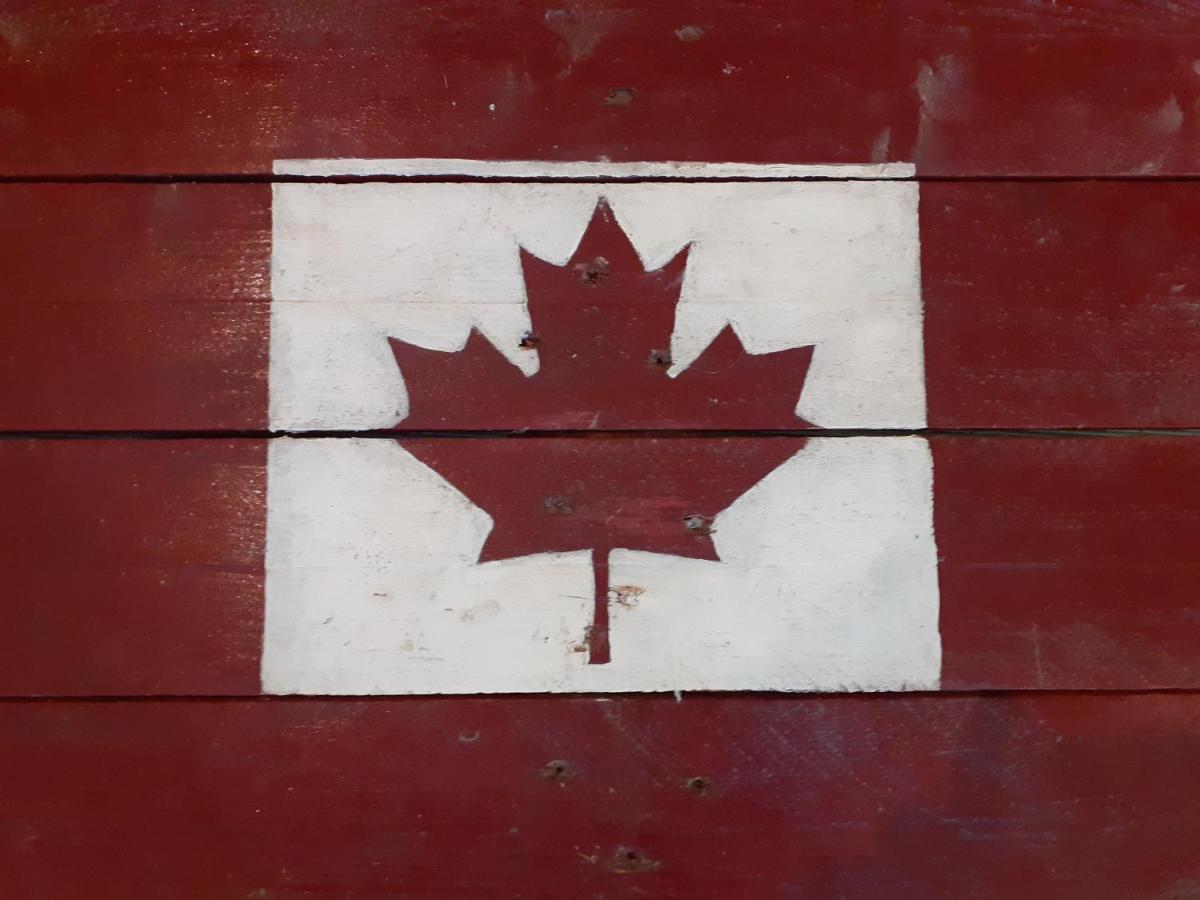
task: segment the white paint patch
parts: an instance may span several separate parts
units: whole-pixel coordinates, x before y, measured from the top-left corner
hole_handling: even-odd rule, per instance
[[[377,694],[576,691],[815,690],[908,690],[937,688],[940,668],[936,558],[932,524],[932,466],[928,445],[920,438],[817,438],[716,518],[714,537],[721,563],[620,550],[611,555],[611,584],[626,587],[624,602],[610,602],[612,663],[589,666],[581,644],[592,614],[590,553],[544,554],[478,565],[474,561],[491,525],[489,517],[390,439],[272,440],[269,467],[266,633],[262,669],[264,690],[270,693]]]
[[[513,363],[528,372],[536,371],[536,354],[517,350],[520,335],[530,327],[518,247],[561,266],[570,258],[600,197],[606,197],[648,269],[662,265],[687,243],[691,245],[673,341],[674,375],[692,362],[728,321],[754,354],[813,343],[814,355],[797,413],[820,427],[918,428],[926,424],[920,291],[917,182],[883,180],[838,182],[462,183],[276,184],[274,190],[270,423],[275,430],[388,428],[405,415],[408,401],[386,337],[444,350],[460,349],[473,325],[479,327]]]
[[[590,178],[617,179],[649,178],[710,179],[744,178],[761,180],[805,178],[891,179],[910,178],[916,174],[913,163],[833,164],[819,165],[686,162],[490,161],[428,158],[420,159],[345,159],[299,159],[274,161],[274,173],[280,175],[339,177],[397,176],[402,177],[461,177],[567,179]]]
[[[393,441],[382,439],[273,440],[269,460],[264,691],[320,694],[748,690],[896,690],[936,688],[941,671],[930,452],[918,438],[817,438],[717,517],[714,539],[720,563],[617,549],[610,558],[612,662],[588,666],[584,637],[594,609],[589,551],[476,563],[491,524],[490,517]],[[816,345],[797,414],[821,427],[918,428],[926,424],[916,183],[907,164],[842,167],[679,163],[478,163],[456,160],[316,160],[277,163],[284,174],[530,177],[538,182],[276,184],[274,190],[270,383],[271,426],[280,430],[389,428],[407,413],[407,396],[386,337],[444,350],[460,349],[474,325],[527,374],[537,370],[537,353],[516,350],[529,325],[519,247],[560,266],[570,259],[599,199],[605,196],[647,268],[658,267],[691,244],[672,344],[673,375],[684,370],[728,321],[752,353]],[[619,179],[605,184],[555,180],[578,177]],[[832,175],[848,181],[778,180]]]

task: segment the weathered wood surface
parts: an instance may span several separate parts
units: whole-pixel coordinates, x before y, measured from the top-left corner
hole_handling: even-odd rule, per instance
[[[6,441],[0,442],[0,508],[0,561],[4,649],[0,682],[10,684],[9,695],[199,694],[256,693],[262,636],[262,560],[265,514],[265,447],[262,441]]]
[[[0,879],[14,897],[444,897],[448,896],[736,898],[785,897],[985,897],[1174,898],[1195,896],[1200,813],[1192,785],[1200,730],[1200,705],[1194,695],[1036,696],[789,697],[579,698],[82,702],[4,702],[0,770],[6,825],[0,835]]]
[[[4,626],[0,631],[0,692],[8,696],[241,695],[258,693],[262,640],[266,449],[265,440],[8,440],[0,443],[0,579],[4,583]],[[943,689],[1109,689],[1194,688],[1200,680],[1200,570],[1194,540],[1200,526],[1200,494],[1194,487],[1200,443],[1189,437],[1071,438],[932,438],[935,522],[940,589]],[[437,454],[454,455],[453,444],[425,438]],[[523,439],[477,439],[498,446],[557,438]],[[652,478],[632,486],[656,503]],[[403,656],[404,634],[384,631],[378,640],[394,640]],[[407,494],[385,498],[402,515]],[[428,528],[419,517],[409,527]]]
[[[1186,183],[926,183],[921,186],[920,217],[928,419],[933,428],[1171,428],[1200,426],[1200,275],[1200,186]],[[265,185],[58,185],[0,185],[0,263],[7,279],[0,303],[0,330],[7,338],[0,359],[0,427],[9,430],[241,430],[266,428],[270,268],[270,188]],[[498,408],[491,426],[527,427],[529,423]]]
[[[1036,5],[1014,2],[956,4],[710,3],[687,7],[651,2],[588,2],[555,9],[535,2],[482,3],[472,0],[427,4],[253,2],[209,5],[147,0],[61,4],[45,0],[9,9],[0,22],[0,173],[9,175],[270,173],[273,160],[302,157],[413,157],[840,162],[915,161],[921,174],[1186,174],[1200,169],[1196,124],[1200,30],[1195,9],[1186,4],[1063,3]]]
[[[1200,893],[1195,855],[1200,819],[1191,789],[1200,730],[1199,438],[1145,431],[1200,428],[1200,154],[1200,13],[1186,4],[913,2],[902,4],[581,2],[303,3],[33,2],[0,12],[0,797],[0,893],[25,898],[386,896],[659,897],[1192,897]],[[667,435],[402,437],[408,456],[384,437],[265,438],[268,430],[390,428],[393,421],[279,414],[272,356],[273,191],[319,172],[375,171],[371,158],[896,164],[866,180],[824,182],[847,190],[891,179],[909,225],[918,189],[923,352],[872,368],[878,404],[845,423],[761,394],[754,377],[697,392],[676,410],[639,369],[612,392],[631,402],[598,418],[591,399],[560,415],[514,392],[462,401],[463,372],[490,389],[497,372],[456,356],[454,377],[394,334],[385,379],[411,378],[423,400],[400,424],[415,431],[692,429]],[[747,654],[708,653],[717,688],[943,688],[904,696],[693,694],[666,642],[699,633],[715,619],[697,604],[664,616],[660,584],[686,598],[731,597]],[[836,447],[907,448],[920,465],[906,471],[813,465],[775,470],[775,500],[717,520],[681,514],[683,496],[730,496],[740,477],[786,453]],[[411,635],[420,603],[355,618],[395,598],[371,583],[373,565],[480,644],[418,683],[392,661],[436,653]],[[476,561],[547,547],[524,534],[543,515],[566,549],[591,540],[594,524],[675,554],[638,585],[620,583],[638,562],[606,545],[586,559]],[[554,632],[575,678],[544,679],[535,652],[504,656],[495,622],[523,614],[525,636],[568,612],[589,628]],[[352,454],[341,468],[278,465],[294,447],[389,449],[422,477],[377,482]],[[526,667],[514,690],[588,690],[589,696],[263,698],[262,693],[497,692],[496,658]],[[457,546],[464,575],[431,592],[415,536]],[[913,591],[870,615],[853,565]],[[839,257],[842,271],[861,277],[873,252],[907,263],[917,230],[904,240]],[[808,426],[918,432],[918,436],[764,436]],[[317,585],[291,594],[292,618],[270,614],[273,577]],[[926,503],[888,531],[872,515],[908,495]],[[481,550],[493,503],[526,512]],[[340,304],[356,270],[338,266],[314,291]],[[738,557],[738,529],[751,519],[770,559]],[[814,375],[789,332],[786,385]],[[790,273],[808,286],[824,255],[818,240]],[[316,258],[332,236],[320,216],[297,258]],[[618,662],[645,666],[631,689],[686,692],[626,697]],[[1026,429],[1131,429],[1122,435],[1034,436]],[[287,554],[288,518],[317,536]],[[816,602],[829,571],[843,577],[834,603]],[[613,337],[581,327],[557,332],[574,342]],[[685,628],[625,628],[651,615]],[[576,484],[565,447],[589,465]],[[725,419],[707,421],[707,402],[727,403]]]

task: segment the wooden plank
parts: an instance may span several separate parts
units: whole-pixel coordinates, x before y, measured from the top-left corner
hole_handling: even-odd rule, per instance
[[[945,688],[985,688],[993,684],[1021,688],[1195,687],[1200,674],[1195,654],[1200,567],[1194,544],[1200,529],[1200,493],[1193,487],[1200,446],[1194,438],[1120,438],[1059,440],[1023,437],[983,442],[959,437],[934,441],[935,515],[942,599],[940,626],[945,649],[942,683]]]
[[[780,896],[944,897],[979,896],[1184,897],[1195,892],[1195,846],[1200,837],[1200,809],[1191,785],[1200,730],[1200,702],[1195,695],[1037,695],[976,697],[766,698],[470,699],[4,703],[0,774],[8,824],[0,836],[0,878],[20,897],[231,896],[493,896],[552,897],[576,896],[698,898]]]
[[[934,428],[1197,427],[1200,419],[1195,399],[1200,388],[1200,226],[1192,213],[1200,199],[1200,186],[1180,183],[934,184],[921,186],[920,230],[928,424]],[[0,262],[8,275],[0,307],[0,328],[9,339],[0,358],[0,428],[11,430],[246,430],[266,427],[270,270],[270,190],[264,185],[0,185]],[[517,406],[484,403],[486,417],[440,423],[439,427],[531,427],[535,423]],[[740,424],[779,428],[781,420],[768,408]],[[609,421],[609,427],[655,425],[644,420]],[[591,414],[576,418],[573,428],[591,421]]]
[[[254,693],[259,687],[258,662],[261,648],[265,447],[258,441],[9,441],[0,442],[0,582],[3,586],[0,680],[8,694],[56,695]]]
[[[663,183],[283,184],[273,191],[271,366],[271,427],[294,430],[400,429],[720,429],[820,427],[917,427],[924,424],[917,185],[899,181],[792,183],[771,180],[770,168],[749,181],[674,180]]]
[[[0,443],[0,580],[5,585],[4,628],[0,630],[0,691],[6,695],[254,694],[259,691],[263,614],[266,453],[263,441],[9,440]],[[1200,441],[1188,437],[1096,438],[933,438],[934,532],[939,555],[941,683],[947,689],[1037,688],[1128,689],[1197,687],[1200,582],[1193,541],[1200,524],[1200,495],[1190,487],[1200,456]],[[501,579],[469,558],[472,534],[487,535],[489,519],[413,460],[424,480],[393,483],[341,476],[339,500],[325,508],[335,542],[298,547],[299,558],[312,567],[330,566],[337,588],[312,602],[333,604],[313,622],[346,642],[349,664],[372,678],[363,661],[421,656],[394,610],[417,610],[432,597],[483,635],[503,635],[504,622],[526,615],[533,630],[578,607],[581,627],[592,617],[592,580],[586,555],[551,563],[528,557]],[[728,593],[729,572],[740,573],[738,542],[751,526],[767,528],[781,580],[815,578],[808,558],[824,551],[820,527],[836,513],[813,491],[765,493],[734,520],[716,522],[722,563],[654,557],[637,572],[656,579],[645,594],[611,606],[633,629],[619,632],[612,651],[630,661],[630,641],[658,642],[674,620],[654,617],[654,598],[669,602],[675,581],[717,604],[737,598],[739,628],[752,637],[772,595],[747,587]],[[386,587],[374,587],[368,573],[405,558],[417,535],[437,534],[461,518],[463,554],[453,579],[429,582],[415,561]],[[862,645],[895,652],[914,637],[886,616],[849,626],[843,606],[817,605],[812,627],[850,628]],[[472,440],[504,472],[530,472],[529,449],[568,438]],[[650,509],[679,500],[661,472],[684,470],[668,461],[647,467],[644,447],[631,451],[646,471],[630,486]],[[469,439],[425,439],[422,458],[453,456]],[[553,513],[531,477],[515,475],[517,492],[526,484],[534,518]],[[816,469],[846,497],[863,470]],[[393,516],[365,524],[352,516],[359,493]],[[800,672],[845,642],[789,657]],[[777,637],[803,620],[795,609],[770,627]],[[713,453],[679,438],[680,458]],[[602,455],[617,439],[579,439]],[[642,660],[671,659],[672,647],[662,643]],[[693,612],[678,619],[700,630],[708,620]],[[315,679],[329,656],[310,652]],[[742,438],[741,445],[765,449],[771,438]],[[891,626],[897,630],[877,645],[866,638]],[[467,616],[494,589],[508,592]],[[535,667],[539,651],[532,644],[521,658]],[[810,445],[850,440],[812,437]],[[798,463],[784,481],[807,471]],[[434,689],[411,681],[406,690]]]
[[[266,425],[270,234],[270,194],[268,186],[7,185],[0,188],[0,267],[6,272],[6,289],[0,303],[0,330],[7,338],[0,359],[1,428],[10,429],[95,430],[185,430],[261,428]]]
[[[263,685],[268,692],[312,694],[738,690],[907,690],[937,686],[939,672],[938,605],[930,449],[920,438],[812,439],[602,435],[573,438],[410,439],[403,441],[335,439],[278,440],[270,447]]]
[[[831,3],[682,6],[649,2],[589,2],[558,10],[527,2],[484,4],[470,0],[396,9],[394,3],[310,4],[287,10],[264,0],[228,7],[139,1],[120,3],[31,3],[5,15],[1,32],[7,49],[0,71],[0,173],[13,174],[267,173],[277,158],[416,156],[497,159],[571,159],[841,162],[907,161],[924,174],[1180,174],[1196,172],[1200,161],[1194,122],[1200,35],[1190,10],[1169,5],[974,3],[915,2],[896,7]]]
[[[1200,198],[1199,185],[1093,183],[1089,184],[939,184],[922,186],[922,279],[925,308],[925,345],[930,425],[937,427],[1195,427],[1200,385],[1200,226],[1189,210]]]

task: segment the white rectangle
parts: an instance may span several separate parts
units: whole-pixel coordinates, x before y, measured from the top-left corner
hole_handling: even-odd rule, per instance
[[[599,178],[616,180],[649,178],[701,180],[738,179],[774,180],[805,179],[905,179],[915,177],[915,165],[911,163],[845,164],[767,164],[688,162],[489,161],[458,159],[347,159],[305,159],[279,160],[274,163],[274,174],[322,177],[453,177],[551,179]]]
[[[917,182],[759,182],[608,183],[472,183],[276,184],[273,189],[273,225],[270,401],[271,427],[280,430],[387,429],[406,414],[407,401],[402,379],[387,344],[389,336],[437,349],[459,349],[476,326],[516,365],[532,373],[536,358],[517,349],[521,335],[530,328],[519,248],[561,266],[571,256],[599,200],[605,198],[648,269],[663,265],[685,246],[691,246],[670,352],[682,369],[730,322],[751,353],[814,344],[813,360],[797,415],[826,428],[921,428],[926,423]]]
[[[633,603],[610,603],[612,662],[593,666],[580,648],[592,616],[592,572],[589,552],[541,554],[477,564],[479,549],[491,527],[491,518],[390,439],[278,439],[270,442],[265,637],[262,686],[267,693],[372,694],[699,690],[826,691],[928,690],[938,687],[940,667],[936,557],[932,521],[932,463],[926,440],[915,438],[817,438],[722,513],[714,525],[721,562],[626,551],[612,553],[611,584],[638,587]]]
[[[479,561],[493,518],[396,441],[384,438],[276,438],[270,444],[263,689],[271,693],[348,694],[746,690],[780,691],[927,690],[939,684],[941,656],[931,453],[920,437],[816,437],[717,515],[712,537],[717,559],[682,558],[613,545],[608,568],[610,662],[590,665],[586,648],[595,600],[591,550]],[[538,373],[538,350],[517,349],[530,325],[520,253],[524,250],[553,266],[568,267],[595,210],[609,210],[647,272],[687,251],[670,346],[671,376],[687,370],[726,325],[732,325],[746,358],[796,347],[814,347],[795,414],[819,428],[916,429],[926,425],[918,203],[911,165],[811,166],[710,163],[549,163],[417,160],[280,160],[280,175],[481,178],[466,182],[276,183],[273,188],[270,422],[279,431],[387,429],[408,415],[407,388],[387,339],[454,354],[474,328],[526,376]]]

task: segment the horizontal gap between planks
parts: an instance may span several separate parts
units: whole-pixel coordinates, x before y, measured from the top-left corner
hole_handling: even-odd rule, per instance
[[[1200,182],[1200,174],[1156,175],[1111,174],[1067,175],[1008,174],[1004,175],[923,175],[888,177],[815,175],[811,176],[733,177],[627,176],[533,176],[529,177],[457,175],[280,175],[269,173],[184,173],[180,174],[94,174],[0,175],[0,185],[67,184],[294,184],[306,183],[333,184],[400,183],[526,183],[541,184],[564,183],[596,184],[677,183],[816,182],[1015,183],[1075,183],[1108,182],[1182,184]]]
[[[33,430],[0,432],[0,440],[203,440],[226,439],[269,440],[285,438],[300,439],[446,439],[454,440],[555,438],[570,439],[652,438],[659,439],[766,438],[945,437],[1003,438],[1128,438],[1151,437],[1200,437],[1200,428],[1032,428],[1026,429],[966,428],[884,429],[855,428],[851,429],[751,429],[729,430],[675,429],[543,430],[449,430],[427,431],[367,430],[168,430],[151,431],[105,430]]]
[[[890,700],[957,698],[969,697],[1018,699],[1053,696],[1125,696],[1200,695],[1200,687],[1164,687],[1160,688],[1036,688],[953,689],[912,691],[787,691],[761,690],[654,691],[605,693],[593,692],[448,693],[442,694],[182,694],[0,695],[0,704],[9,703],[252,703],[256,704],[310,702],[417,702],[433,700],[492,700],[510,702],[542,702],[551,698],[602,703],[641,698],[665,700],[674,698],[676,702],[685,703],[689,699],[755,699],[765,702],[814,701],[869,702],[877,699]]]

